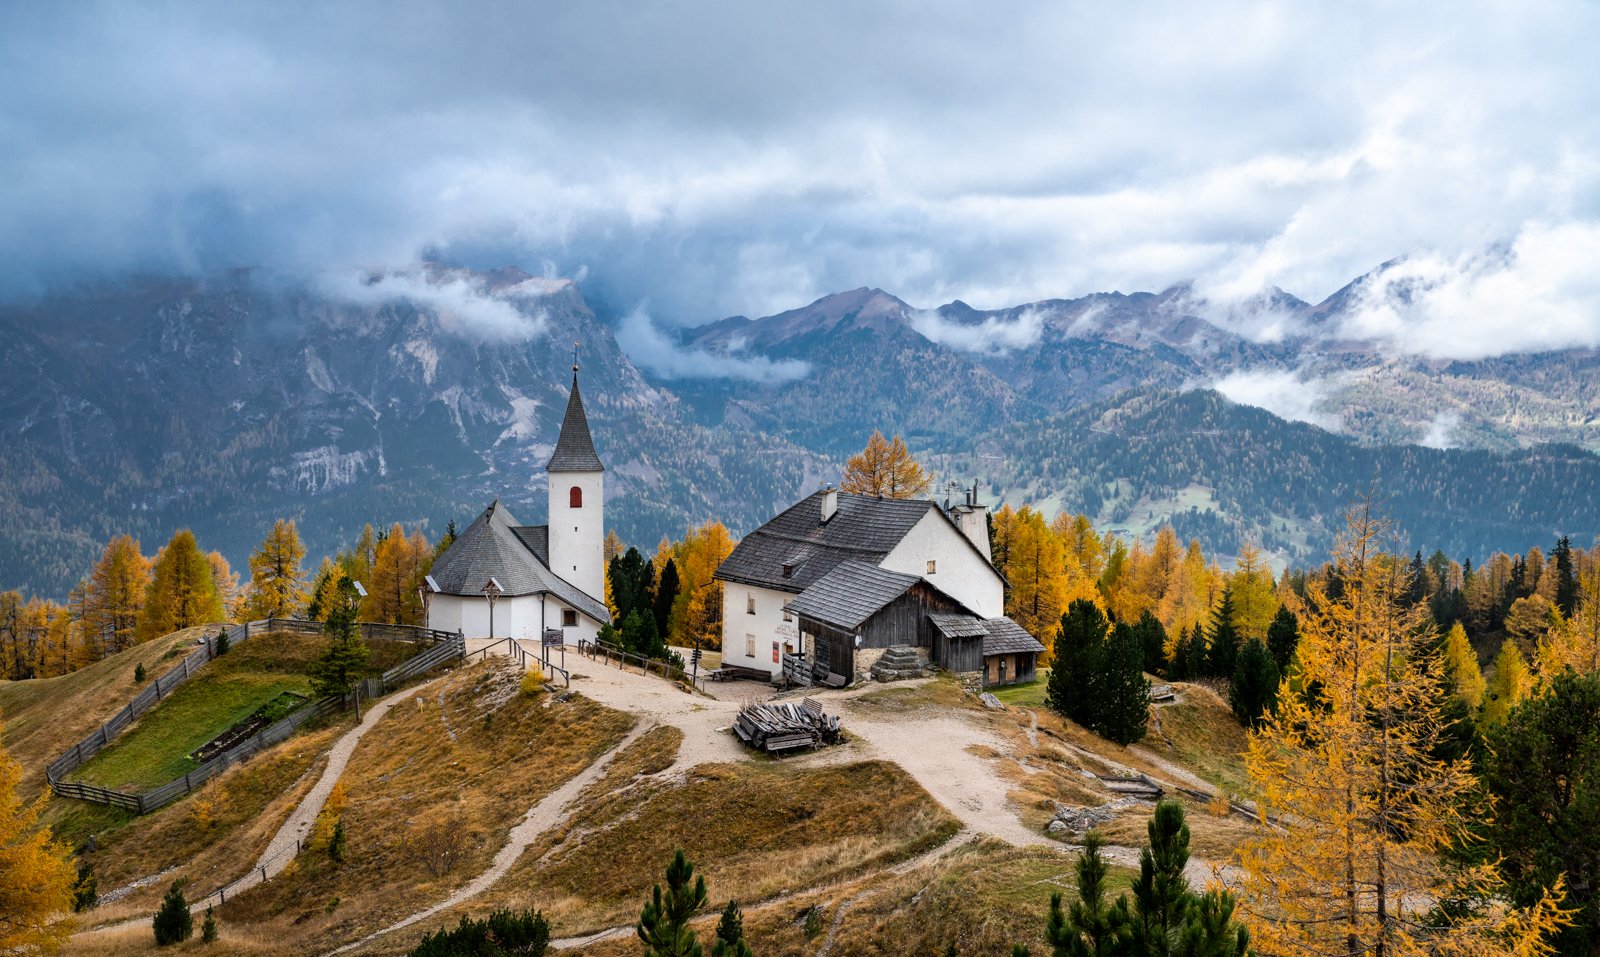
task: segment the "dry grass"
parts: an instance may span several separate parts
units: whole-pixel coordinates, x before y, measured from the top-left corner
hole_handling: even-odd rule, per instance
[[[574,935],[632,921],[677,849],[684,848],[706,880],[714,901],[757,901],[800,889],[861,878],[945,842],[960,825],[898,767],[881,761],[810,769],[794,764],[701,765],[679,781],[642,780],[620,791],[595,794],[560,845],[531,848],[507,877],[465,910],[478,917],[496,907],[542,909],[560,935]],[[444,915],[429,928],[457,921],[462,910]]]
[[[1247,731],[1239,724],[1225,702],[1212,690],[1202,685],[1179,684],[1182,701],[1153,709],[1150,733],[1142,744],[1175,763],[1181,764],[1206,781],[1232,794],[1239,795],[1248,791],[1248,781],[1241,755],[1248,745]]]
[[[930,680],[917,682],[895,683],[854,696],[852,708],[888,716],[913,713],[928,708],[978,707],[975,699],[965,693],[959,682],[952,675],[942,674]]]
[[[189,942],[160,949],[163,955],[204,955],[208,957],[276,957],[305,953],[248,928],[234,928],[222,923],[219,928],[219,940],[209,945],[200,940],[200,918],[197,914],[195,921],[195,936]],[[69,942],[61,952],[68,957],[126,957],[156,952],[152,929],[146,925],[85,937],[80,935]]]
[[[23,792],[36,793],[44,788],[44,766],[118,712],[143,687],[133,680],[136,667],[143,664],[149,681],[169,669],[183,655],[193,650],[195,639],[218,630],[216,625],[186,629],[132,648],[65,676],[16,682],[0,680],[0,718],[4,718],[4,745],[24,767]]]
[[[529,808],[612,747],[626,734],[634,719],[581,697],[557,704],[549,695],[528,696],[519,692],[519,676],[506,662],[494,660],[453,673],[440,687],[388,712],[380,728],[363,739],[341,780],[349,799],[342,818],[347,839],[344,864],[336,865],[319,852],[306,852],[284,875],[230,900],[222,912],[231,923],[257,925],[257,932],[292,942],[304,953],[357,938],[439,900],[488,866],[509,832]],[[463,821],[465,853],[449,874],[434,877],[415,851],[413,838],[430,821],[453,817]]]

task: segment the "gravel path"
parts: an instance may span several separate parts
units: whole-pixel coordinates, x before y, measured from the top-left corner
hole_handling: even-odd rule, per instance
[[[568,657],[573,677],[571,689],[609,707],[678,728],[684,733],[684,741],[668,774],[684,770],[699,764],[748,760],[751,756],[729,729],[744,702],[693,694],[677,684],[655,676],[641,675],[636,668],[619,669],[615,663],[574,657]],[[771,695],[770,690],[753,683],[748,683],[751,700],[763,700]]]

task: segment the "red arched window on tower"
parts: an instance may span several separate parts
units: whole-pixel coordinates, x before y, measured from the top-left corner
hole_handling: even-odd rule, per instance
[[[569,492],[569,507],[574,508],[581,508],[583,504],[583,499],[582,488],[578,486],[572,486]]]

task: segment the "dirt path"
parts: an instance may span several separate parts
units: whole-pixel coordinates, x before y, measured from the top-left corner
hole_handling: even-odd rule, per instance
[[[615,746],[584,770],[533,806],[513,829],[487,869],[442,901],[390,925],[331,951],[325,957],[352,950],[377,938],[420,922],[458,905],[483,892],[506,874],[530,845],[565,820],[573,803],[586,788],[600,779],[614,758],[653,726],[653,721],[637,722],[632,731]]]
[[[568,656],[573,677],[571,689],[609,707],[653,721],[679,728],[685,734],[675,762],[667,773],[675,773],[703,763],[748,761],[750,755],[733,734],[725,729],[731,726],[744,702],[694,695],[675,683],[658,677],[640,674],[637,669],[619,669],[615,663]],[[753,685],[750,692],[753,701],[759,695],[770,696],[770,692]]]

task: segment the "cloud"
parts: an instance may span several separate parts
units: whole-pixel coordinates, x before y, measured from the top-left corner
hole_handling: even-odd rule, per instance
[[[1101,291],[1158,290],[1191,278],[1200,299],[1244,302],[1274,284],[1314,303],[1380,262],[1424,253],[1472,274],[1436,306],[1482,316],[1473,351],[1527,337],[1505,287],[1545,282],[1530,255],[1539,238],[1594,231],[1600,223],[1600,117],[1586,93],[1600,85],[1590,38],[1600,34],[1600,6],[1578,2],[1313,5],[1235,0],[1203,5],[1162,0],[1138,8],[1035,3],[746,4],[717,0],[682,7],[602,1],[564,6],[319,4],[227,5],[0,4],[0,298],[28,294],[57,283],[137,272],[259,266],[290,275],[404,268],[420,259],[586,276],[584,295],[610,318],[645,300],[665,328],[780,311],[843,289],[878,286],[918,304],[960,299],[986,309]],[[1535,303],[1552,341],[1577,341],[1597,320],[1570,269],[1555,277],[1566,290]],[[1508,281],[1487,281],[1490,267],[1462,261],[1493,246],[1530,249]]]
[[[324,275],[320,285],[326,294],[357,305],[379,306],[396,302],[408,302],[424,312],[431,312],[445,331],[492,340],[525,340],[544,334],[547,316],[543,310],[526,311],[543,293],[542,280],[535,280],[498,292],[490,292],[481,277],[450,273],[425,276],[408,273],[383,272],[360,275],[348,274]]]
[[[617,331],[618,342],[634,362],[667,379],[732,378],[766,382],[779,382],[801,378],[809,373],[809,364],[799,360],[773,360],[765,356],[745,355],[737,348],[729,354],[712,353],[700,348],[686,348],[661,331],[653,322],[648,312],[641,306],[626,314]]]
[[[999,354],[1032,347],[1040,342],[1044,330],[1046,317],[1042,309],[1025,308],[1008,317],[989,315],[980,323],[967,324],[947,319],[936,310],[913,310],[908,317],[913,328],[931,341],[964,351],[985,354]]]
[[[1454,436],[1462,421],[1461,414],[1452,412],[1439,412],[1433,417],[1424,433],[1417,441],[1418,445],[1438,449],[1456,448],[1459,443],[1455,441]]]
[[[1337,414],[1328,411],[1324,401],[1327,397],[1327,386],[1319,379],[1309,379],[1296,372],[1273,370],[1249,370],[1232,373],[1209,385],[1233,402],[1262,408],[1281,418],[1305,422],[1330,431],[1340,431],[1341,423]]]

